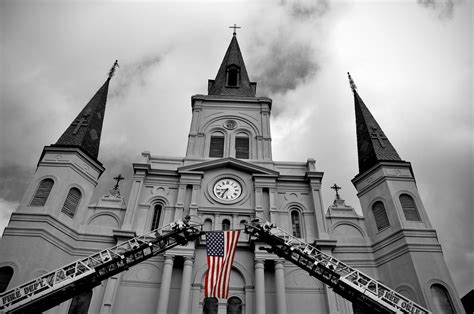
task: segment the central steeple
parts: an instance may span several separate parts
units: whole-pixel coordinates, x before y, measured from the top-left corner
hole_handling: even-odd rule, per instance
[[[256,83],[250,81],[240,49],[236,36],[235,31],[233,36],[218,72],[214,80],[209,80],[208,89],[208,95],[233,96],[238,96],[255,97],[256,91]]]

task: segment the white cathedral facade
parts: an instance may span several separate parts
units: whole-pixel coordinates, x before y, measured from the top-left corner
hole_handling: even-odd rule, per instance
[[[323,208],[321,196],[322,171],[316,168],[314,159],[298,162],[273,161],[270,120],[272,100],[266,97],[256,97],[256,83],[250,81],[237,40],[234,34],[215,79],[209,81],[208,94],[191,96],[192,118],[185,157],[157,157],[147,152],[142,153],[142,159],[133,163],[134,175],[129,198],[126,202],[120,195],[105,195],[94,205],[89,204],[104,166],[97,160],[110,76],[56,143],[44,148],[32,181],[26,190],[19,209],[13,214],[0,242],[0,293],[70,262],[188,215],[201,217],[204,230],[224,230],[241,228],[255,216],[263,218],[380,281],[435,313],[464,313],[444,258],[441,247],[419,195],[410,163],[401,159],[353,86],[357,131],[359,172],[352,181],[358,192],[363,215],[359,215],[338,196],[329,208]],[[159,314],[220,313],[275,313],[282,314],[305,313],[358,313],[358,309],[302,269],[261,249],[266,243],[256,243],[243,233],[239,241],[231,274],[229,298],[216,303],[204,299],[204,282],[207,266],[205,236],[185,246],[180,246],[143,262],[104,281],[92,290],[50,309],[45,313],[155,313]]]

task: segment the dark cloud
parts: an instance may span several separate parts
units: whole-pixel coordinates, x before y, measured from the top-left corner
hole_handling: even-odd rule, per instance
[[[297,1],[288,3],[287,6],[292,16],[299,19],[308,19],[322,16],[329,11],[330,7],[329,5],[329,1],[325,0],[315,0],[313,1]]]
[[[18,165],[13,164],[9,164],[0,167],[0,177],[2,178],[0,181],[0,198],[1,198],[7,201],[17,201],[21,199],[26,189],[32,178],[34,172],[34,168],[30,167],[25,167]]]
[[[262,55],[269,56],[259,62],[259,67],[255,67],[256,72],[254,76],[259,83],[259,93],[263,95],[284,94],[291,90],[294,90],[299,85],[314,77],[320,67],[315,58],[315,52],[312,47],[304,43],[291,43],[284,41],[277,41],[266,47],[267,51],[262,52]]]
[[[120,68],[116,71],[116,84],[117,86],[110,94],[111,97],[115,97],[124,94],[129,88],[132,84],[137,84],[141,86],[146,86],[146,79],[148,72],[158,65],[162,60],[162,55],[149,55],[151,56],[146,56],[139,60],[129,63],[123,62],[125,63],[121,64],[119,59]]]
[[[440,19],[448,19],[453,17],[454,7],[455,5],[454,0],[417,0],[418,4],[426,8],[432,9],[433,10],[437,12]]]

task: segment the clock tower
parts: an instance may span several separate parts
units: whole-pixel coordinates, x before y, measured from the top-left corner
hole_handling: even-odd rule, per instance
[[[317,241],[320,246],[328,248],[336,242],[329,239],[320,192],[323,173],[316,170],[314,158],[301,162],[277,162],[272,159],[270,123],[272,100],[266,97],[256,97],[257,83],[250,81],[235,32],[215,77],[208,81],[208,95],[199,94],[191,97],[192,117],[188,139],[186,157],[158,157],[145,152],[141,161],[134,164],[134,180],[122,229],[123,234],[129,232],[144,233],[154,227],[174,221],[189,214],[202,220],[205,231],[240,229],[255,216],[268,220],[310,243]],[[260,249],[263,243],[251,244],[247,235],[241,234],[231,274],[229,299],[217,301],[204,298],[204,281],[207,264],[205,236],[195,243],[168,252],[163,256],[156,257],[150,263],[161,267],[156,274],[159,286],[156,308],[159,313],[202,313],[203,309],[214,308],[223,314],[228,306],[243,308],[242,313],[288,313],[315,310],[326,313],[328,306],[328,298],[335,299],[331,291],[327,290],[323,284],[307,277],[304,271]],[[135,274],[121,274],[121,285],[111,289],[119,296],[134,292],[131,286],[122,284],[134,280]],[[116,306],[127,311],[135,311],[121,298],[115,298]],[[286,295],[287,291],[305,291],[290,297]],[[136,268],[146,268],[148,262],[144,262]],[[139,304],[150,304],[151,300],[144,300]]]

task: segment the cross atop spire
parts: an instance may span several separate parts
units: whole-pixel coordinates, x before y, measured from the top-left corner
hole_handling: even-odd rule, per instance
[[[233,25],[235,26],[229,26],[229,28],[233,28],[233,35],[236,36],[236,29],[241,29],[241,27],[236,26],[236,24]]]
[[[351,88],[353,92],[356,92],[357,91],[357,87],[352,78],[349,72],[347,72],[350,85]]]
[[[108,76],[109,79],[111,79],[115,73],[116,68],[119,68],[118,60],[115,60],[114,64],[113,65],[109,71]]]

